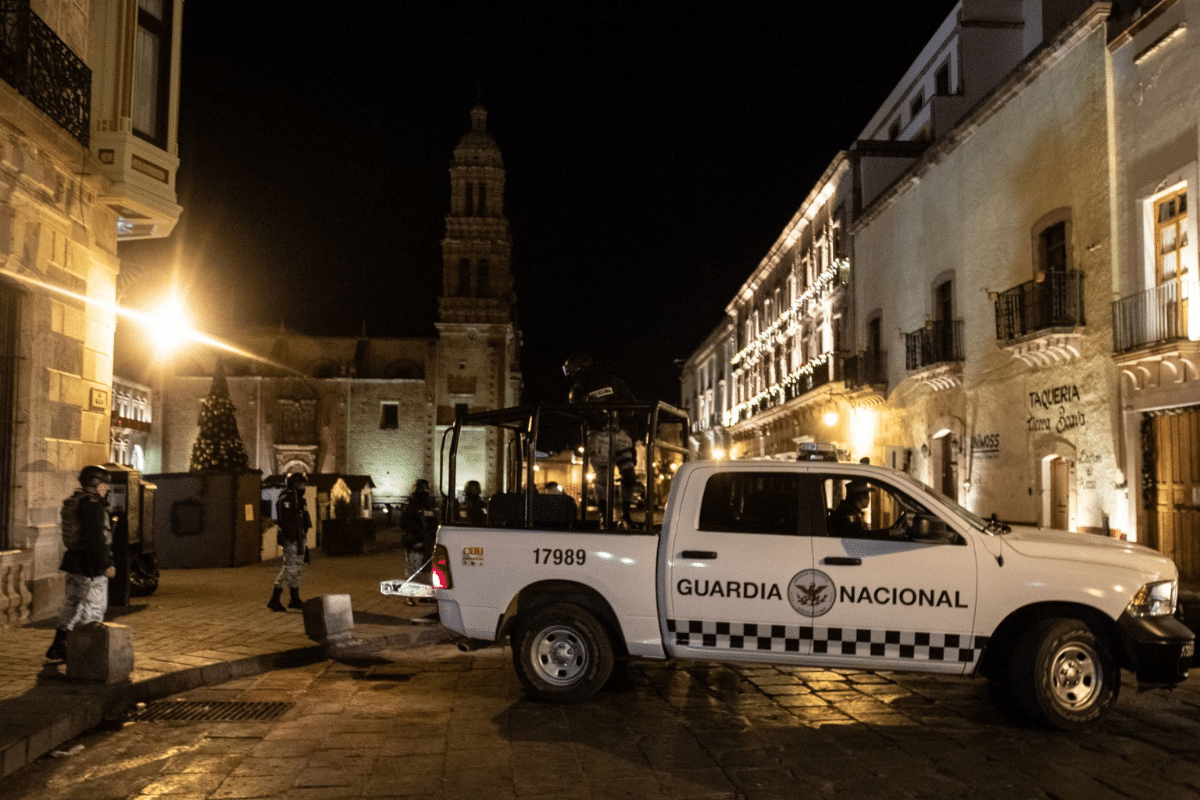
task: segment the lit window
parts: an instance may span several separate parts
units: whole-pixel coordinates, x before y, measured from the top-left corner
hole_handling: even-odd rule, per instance
[[[138,25],[134,48],[133,129],[137,135],[162,147],[166,145],[171,32],[171,0],[138,0]]]

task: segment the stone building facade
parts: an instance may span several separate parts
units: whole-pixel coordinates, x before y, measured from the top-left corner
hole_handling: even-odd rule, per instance
[[[471,111],[472,127],[455,148],[450,170],[451,206],[443,242],[443,283],[435,338],[316,337],[290,332],[243,332],[232,337],[237,347],[262,359],[221,356],[241,435],[253,468],[270,475],[294,471],[368,476],[373,480],[375,503],[389,504],[401,501],[420,477],[439,487],[442,434],[461,413],[517,405],[521,383],[511,264],[511,240],[503,205],[505,172],[499,149],[486,127],[486,110],[479,106]],[[216,352],[194,350],[192,362],[168,380],[165,393],[159,461],[162,472],[186,472],[198,430],[200,401],[207,395],[217,363]],[[502,442],[485,436],[467,443],[469,468],[458,471],[463,480],[478,479],[488,493],[503,491]]]
[[[1131,5],[1109,41],[1114,103],[1115,301],[1113,305],[1115,363],[1119,371],[1119,394],[1114,402],[1122,428],[1120,450],[1128,488],[1131,521],[1143,539],[1174,558],[1184,574],[1200,580],[1200,303],[1188,301],[1197,295],[1197,228],[1195,206],[1200,178],[1200,38],[1200,1],[1166,0],[1157,4]]]
[[[167,236],[181,212],[175,200],[179,51],[182,28],[182,0],[14,0],[0,8],[0,31],[5,57],[0,65],[0,624],[48,616],[61,603],[59,508],[84,465],[109,460],[115,292],[121,240]]]
[[[846,272],[842,305],[801,309],[772,301],[783,273],[767,269],[789,240],[794,221],[728,307],[728,324],[708,337],[685,368],[684,402],[693,413],[694,442],[730,438],[734,457],[792,458],[800,441],[833,441],[844,458],[864,458],[905,470],[976,512],[1014,521],[1149,542],[1175,558],[1185,576],[1200,579],[1200,401],[1193,343],[1200,338],[1192,296],[1196,279],[1196,228],[1188,203],[1198,176],[1199,47],[1186,28],[1200,13],[1200,2],[964,2],[952,12],[854,143],[833,162],[847,164],[849,191],[841,224]],[[829,313],[845,322],[817,352],[836,364],[826,384],[788,391],[790,332],[819,327]],[[718,424],[705,409],[704,385],[725,380],[733,386]],[[721,330],[727,330],[734,358],[720,364]],[[830,181],[829,170],[813,191],[817,196]],[[716,369],[715,381],[693,377]]]

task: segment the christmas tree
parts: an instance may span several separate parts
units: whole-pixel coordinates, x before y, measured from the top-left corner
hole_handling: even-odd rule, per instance
[[[199,435],[193,446],[190,464],[190,472],[213,471],[240,471],[248,469],[248,456],[238,430],[235,414],[235,407],[230,397],[222,363],[219,359],[208,397],[202,402],[199,420]]]

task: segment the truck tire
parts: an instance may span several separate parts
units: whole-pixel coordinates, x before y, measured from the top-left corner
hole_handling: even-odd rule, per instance
[[[613,649],[607,632],[592,614],[575,605],[559,603],[536,610],[518,626],[512,648],[513,663],[520,680],[531,693],[540,699],[561,703],[579,702],[591,696],[606,683],[612,672],[614,662]]]
[[[1037,622],[1018,642],[1010,662],[1012,692],[1021,714],[1037,725],[1067,731],[1081,730],[1093,723],[1117,698],[1120,685],[1120,670],[1105,644],[1081,620],[1053,618]]]

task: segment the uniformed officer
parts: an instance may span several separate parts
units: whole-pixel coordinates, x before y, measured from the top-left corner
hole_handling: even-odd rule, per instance
[[[307,480],[303,473],[291,473],[286,480],[286,487],[277,501],[278,523],[277,543],[283,548],[283,564],[275,582],[272,596],[267,605],[272,611],[285,612],[280,598],[284,587],[288,588],[291,594],[287,608],[302,609],[303,603],[299,595],[299,587],[303,574],[304,556],[306,548],[307,532],[311,527],[311,519],[303,498]]]
[[[633,437],[628,429],[630,420],[609,420],[602,429],[589,431],[587,443],[589,462],[595,466],[597,478],[596,490],[603,517],[613,465],[620,476],[621,525],[628,526],[632,523],[631,511],[636,477],[636,453]],[[636,399],[622,379],[614,375],[601,374],[588,354],[576,353],[569,357],[563,367],[563,374],[574,381],[567,397],[570,403],[625,404],[635,403]],[[612,464],[608,463],[612,450]]]
[[[832,536],[861,536],[866,530],[866,526],[864,513],[870,502],[870,488],[866,481],[860,480],[851,480],[846,484],[845,497],[830,515],[828,522],[829,531]]]
[[[84,468],[79,475],[80,488],[63,504],[63,537],[66,548],[60,567],[66,574],[66,600],[60,612],[55,637],[45,656],[52,660],[66,660],[66,636],[78,624],[104,621],[108,602],[108,580],[115,576],[115,567],[111,551],[111,520],[106,500],[112,477],[104,467],[93,465]]]

